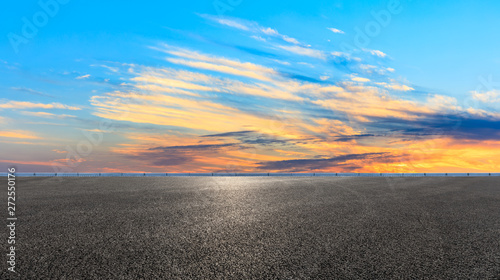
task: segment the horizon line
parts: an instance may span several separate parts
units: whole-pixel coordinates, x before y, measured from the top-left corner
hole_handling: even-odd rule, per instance
[[[242,172],[213,172],[201,173],[189,172],[179,173],[129,172],[80,172],[70,173],[48,172],[12,172],[14,173],[1,172],[0,176],[8,176],[12,174],[19,177],[191,177],[213,177],[217,176],[226,177],[242,177],[257,176],[261,177],[284,176],[339,177],[479,177],[500,176],[500,173],[488,172],[479,172],[445,173],[383,173],[337,173],[315,172],[266,172],[262,173]]]

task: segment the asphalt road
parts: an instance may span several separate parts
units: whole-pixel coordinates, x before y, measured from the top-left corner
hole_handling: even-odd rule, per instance
[[[400,279],[500,279],[500,179],[488,177],[450,178],[424,178],[243,177],[58,178],[17,178],[17,278],[22,279]],[[7,270],[5,251],[0,279],[16,278]],[[8,230],[4,229],[1,233],[6,252]]]

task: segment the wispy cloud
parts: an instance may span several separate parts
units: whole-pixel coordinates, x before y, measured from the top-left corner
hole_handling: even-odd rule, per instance
[[[32,109],[36,108],[47,109],[58,109],[77,110],[81,110],[81,108],[73,106],[70,106],[59,103],[51,103],[47,104],[41,103],[37,103],[21,101],[10,101],[6,103],[0,103],[0,109]]]
[[[36,95],[49,97],[53,97],[53,96],[39,91],[24,87],[11,87],[10,89],[14,90],[31,94]]]
[[[389,89],[391,89],[397,91],[411,91],[415,89],[411,87],[406,85],[394,83],[379,82],[381,83],[377,83],[377,84]]]
[[[7,138],[30,139],[42,139],[34,134],[34,133],[27,131],[13,130],[15,131],[0,131],[0,137]]]
[[[250,27],[249,27],[243,23],[236,20],[232,20],[227,18],[216,17],[207,15],[203,15],[203,17],[209,19],[218,23],[222,25],[224,25],[242,30],[249,31],[250,29]]]
[[[383,58],[388,57],[386,56],[388,55],[383,52],[379,50],[366,50],[366,51],[375,56],[377,56]]]
[[[64,119],[71,118],[75,118],[77,117],[73,115],[61,114],[55,114],[44,112],[36,112],[22,111],[21,113],[25,115],[31,116],[48,118],[57,119]]]
[[[353,170],[368,164],[375,160],[383,160],[385,161],[388,155],[385,153],[365,153],[361,154],[349,154],[326,158],[310,159],[297,159],[278,161],[273,161],[261,162],[259,168],[264,170],[268,170],[286,172],[314,171],[319,170],[331,170],[331,167],[339,169],[339,167],[344,169],[346,164],[350,162]],[[359,161],[353,165],[352,161]],[[352,168],[348,166],[347,170]]]
[[[90,77],[92,75],[88,74],[87,74],[80,76],[76,77],[76,79],[85,79]]]
[[[93,64],[89,66],[96,67],[101,67],[106,69],[112,72],[116,73],[120,70],[119,69],[118,67],[114,67],[103,64],[97,64],[99,65]],[[83,75],[85,76],[81,76],[82,78],[87,75]],[[88,78],[90,76],[89,74]]]
[[[324,52],[310,48],[299,46],[288,46],[280,45],[278,47],[292,53],[304,56],[307,56],[321,59],[325,59],[326,57]]]
[[[185,49],[173,47],[164,44],[159,50],[176,57],[167,59],[169,62],[196,68],[236,75],[267,81],[270,80],[269,75],[274,75],[277,73],[274,69],[262,66],[247,62],[243,63],[237,60],[213,56],[205,55],[201,53]]]
[[[270,27],[264,27],[253,21],[251,21],[240,19],[228,17],[224,17],[208,15],[200,15],[204,18],[217,23],[223,25],[235,28],[241,30],[250,32],[257,35],[278,38],[289,43],[298,45],[302,44],[296,39],[286,35],[280,34],[277,30]]]
[[[333,32],[333,33],[344,34],[345,34],[345,32],[339,29],[335,28],[326,28],[329,30]]]

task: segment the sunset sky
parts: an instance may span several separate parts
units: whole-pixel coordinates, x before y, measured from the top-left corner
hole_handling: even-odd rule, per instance
[[[0,168],[6,172],[7,167],[14,166],[21,172],[500,172],[500,1],[358,1],[260,1],[238,0],[180,1],[43,1],[29,3],[9,1],[1,11],[0,76]]]

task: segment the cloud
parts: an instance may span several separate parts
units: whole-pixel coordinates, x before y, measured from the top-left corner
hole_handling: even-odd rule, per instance
[[[76,77],[76,79],[85,79],[90,77],[92,75],[88,74],[87,74],[80,76]]]
[[[246,135],[250,133],[254,133],[256,131],[251,130],[247,130],[245,131],[241,131],[229,132],[217,134],[203,135],[200,137],[230,137]]]
[[[281,145],[285,145],[291,142],[283,139],[278,139],[278,137],[273,136],[262,133],[255,131],[238,131],[236,132],[231,132],[218,134],[206,135],[200,136],[203,137],[222,138],[226,137],[235,139],[239,141],[239,143],[245,144],[258,145],[264,145],[262,146],[271,145],[276,146],[277,144]]]
[[[167,58],[167,61],[171,62],[171,63],[183,65],[195,68],[208,70],[252,78],[260,80],[268,81],[270,80],[269,76],[277,74],[274,69],[262,66],[247,62],[243,63],[237,60],[214,56],[207,55],[182,48],[171,47],[167,45],[163,45],[163,48],[155,48],[159,50],[177,57],[179,58]]]
[[[253,35],[249,37],[251,37],[252,38],[259,41],[266,42],[266,39],[262,38],[261,36]]]
[[[216,149],[224,147],[235,146],[235,144],[233,143],[230,143],[226,144],[210,144],[194,145],[174,146],[169,146],[159,147],[149,148],[149,150],[164,150],[162,151],[171,150],[194,150],[201,149],[205,150],[210,149]]]
[[[431,139],[432,141],[457,140],[463,141],[474,140],[482,140],[499,141],[500,145],[500,116],[496,119],[490,119],[475,115],[467,114],[460,114],[456,112],[452,112],[440,113],[439,110],[433,113],[423,114],[420,118],[406,119],[391,118],[390,116],[380,116],[372,118],[374,126],[380,129],[392,129],[392,133],[387,134],[393,139],[403,138],[411,141],[413,145],[421,141],[427,141]],[[437,149],[436,144],[433,147]],[[445,145],[442,149],[446,149]]]
[[[21,113],[25,115],[31,116],[48,118],[59,119],[75,118],[77,117],[73,115],[61,114],[55,114],[44,112],[36,112],[22,111]]]
[[[350,141],[358,139],[366,138],[370,137],[374,137],[377,135],[371,134],[359,134],[357,135],[343,135],[342,137],[338,137],[335,141],[344,142]]]
[[[183,65],[195,68],[208,70],[225,73],[235,75],[247,77],[261,80],[265,81],[269,81],[271,79],[263,75],[255,72],[251,70],[243,70],[236,68],[224,65],[220,65],[212,63],[197,61],[190,61],[181,59],[167,58],[168,61],[172,63]]]
[[[390,84],[388,85],[384,86],[387,88],[389,88],[394,90],[403,91],[411,91],[415,89],[406,85]]]
[[[91,103],[98,110],[94,114],[97,116],[110,119],[140,123],[170,126],[200,130],[207,130],[223,132],[229,130],[237,130],[243,125],[249,125],[263,128],[268,127],[269,119],[265,116],[260,116],[249,113],[227,106],[206,100],[198,100],[162,95],[139,95],[131,93],[114,92],[116,93],[109,93],[103,96],[95,96],[91,98]]]
[[[208,17],[206,18],[208,18],[215,21],[220,24],[243,30],[248,31],[250,28],[243,24],[234,20],[231,20],[226,18]]]
[[[267,27],[267,28],[262,27],[261,26],[260,31],[263,33],[267,35],[279,35],[279,33],[275,30],[271,28]]]
[[[376,68],[377,70],[377,67],[373,65],[363,64],[362,63],[359,67],[363,70],[368,73],[372,73]]]
[[[485,92],[481,92],[473,91],[472,93],[473,99],[486,103],[500,103],[500,90],[492,90],[490,91]]]
[[[330,52],[330,55],[334,57],[342,58],[348,60],[354,60],[359,61],[360,59],[355,57],[351,57],[351,54],[343,52],[335,51],[334,52]]]
[[[81,108],[72,106],[65,105],[60,103],[50,103],[48,104],[38,103],[19,101],[9,101],[9,102],[1,104],[0,105],[0,109],[32,109],[36,108],[49,109],[58,109],[77,110],[81,110]]]
[[[353,81],[365,83],[363,82],[370,82],[370,79],[359,77],[355,75],[351,75],[351,80]]]
[[[33,133],[28,131],[24,131],[16,130],[14,131],[0,131],[0,137],[5,138],[9,138],[28,139],[42,139]]]
[[[279,34],[279,32],[274,29],[268,27],[266,28],[261,27],[260,30],[263,33],[270,36],[280,37],[281,38],[285,41],[294,44],[301,44],[294,38],[292,38],[288,36]]]
[[[131,146],[132,150],[126,149],[121,152],[129,159],[140,160],[146,162],[146,165],[151,165],[156,167],[169,167],[169,172],[181,172],[186,171],[182,168],[191,167],[193,170],[195,166],[203,165],[200,170],[198,166],[198,171],[203,172],[213,172],[214,169],[221,168],[216,166],[221,164],[220,156],[223,155],[229,160],[228,153],[231,150],[238,148],[238,144],[232,143],[221,143],[203,144],[181,145],[169,146],[143,147],[137,147]]]
[[[283,35],[276,28],[263,26],[256,22],[229,17],[202,16],[215,23],[210,28],[232,28],[226,32],[230,36],[207,39],[195,33],[187,37],[197,41],[185,41],[185,46],[166,44],[158,44],[151,48],[159,52],[145,61],[162,66],[150,67],[135,64],[103,62],[92,65],[97,72],[105,72],[108,91],[96,88],[90,99],[92,118],[81,119],[71,115],[56,114],[47,109],[81,109],[63,104],[1,100],[0,109],[17,109],[30,119],[49,118],[74,118],[83,125],[82,130],[98,132],[98,120],[112,120],[116,129],[106,145],[99,147],[103,150],[88,157],[93,166],[101,159],[101,166],[112,165],[114,169],[180,172],[214,172],[218,170],[245,171],[290,171],[425,172],[466,168],[472,170],[498,169],[500,165],[500,113],[483,107],[471,108],[461,104],[451,96],[430,94],[401,78],[396,81],[390,77],[400,77],[390,65],[389,55],[377,50],[354,50],[355,55],[335,50],[335,45],[313,47],[295,38],[295,34]],[[31,144],[39,135],[26,131],[7,129],[0,133],[5,142]],[[492,104],[499,98],[496,92],[473,92],[473,98]],[[75,84],[96,76],[93,72],[81,72]],[[32,94],[41,93],[30,89],[19,87],[11,89]],[[57,154],[53,143],[48,143],[47,150],[52,157]],[[10,118],[2,122],[3,126],[13,124]],[[402,94],[417,89],[419,94]],[[331,32],[341,34],[339,29],[330,28]],[[41,123],[27,121],[28,126]],[[319,32],[328,32],[322,26]]]
[[[291,44],[302,45],[297,39],[281,34],[275,29],[268,27],[264,27],[255,22],[242,19],[228,17],[224,17],[208,15],[199,15],[204,18],[222,25],[253,33],[252,38],[259,39],[264,39],[259,36],[267,36],[280,39]]]
[[[364,73],[369,74],[388,75],[386,74],[394,72],[394,69],[392,68],[381,67],[373,65],[367,64],[360,64],[359,67]]]
[[[314,103],[337,112],[344,112],[356,121],[361,122],[365,125],[369,122],[371,117],[376,117],[391,116],[395,118],[410,119],[422,118],[424,114],[435,112],[439,108],[431,108],[423,103],[393,97],[375,87],[368,87],[361,85],[357,85],[345,83],[343,91],[332,94],[331,97],[332,98],[312,101]]]
[[[221,78],[189,71],[177,70],[169,68],[163,68],[159,69],[147,68],[141,73],[137,77],[133,77],[131,80],[137,83],[136,87],[146,92],[165,93],[165,94],[172,93],[200,97],[203,92],[215,92],[223,94],[248,95],[265,97],[275,99],[293,100],[299,101],[304,99],[291,92],[278,88],[282,84],[274,79],[283,79],[282,74],[272,71],[261,71],[269,73],[266,77],[254,76],[257,73],[249,71],[237,71],[231,74],[242,74],[237,76],[247,77],[245,76],[255,77],[259,80],[272,82],[276,82],[276,86],[272,84],[261,83],[257,81],[253,83],[239,81],[235,79]],[[251,73],[251,75],[246,75],[246,73]]]
[[[321,51],[313,49],[300,46],[287,46],[279,45],[278,47],[292,53],[304,56],[312,57],[321,59],[325,59],[326,58],[325,54]]]
[[[276,171],[290,171],[294,172],[299,171],[307,171],[322,170],[329,169],[333,167],[342,167],[342,165],[350,161],[355,160],[365,160],[364,164],[368,164],[368,160],[378,159],[382,158],[388,154],[382,153],[364,153],[362,154],[349,154],[332,157],[328,158],[310,159],[297,159],[277,161],[271,161],[263,162],[259,163],[259,168],[263,170]]]
[[[393,83],[379,82],[381,83],[377,83],[377,84],[382,86],[386,88],[398,91],[412,91],[415,89],[409,86],[400,84]]]
[[[329,30],[333,32],[333,33],[344,34],[345,34],[345,32],[336,28],[326,28]]]
[[[298,44],[296,45],[300,44],[300,42],[294,38],[289,37],[285,35],[282,35],[283,40],[290,43],[294,44]]]
[[[141,88],[153,91],[158,91],[180,93],[186,93],[188,92],[183,90],[205,91],[216,91],[219,89],[215,88],[188,82],[176,79],[171,79],[166,76],[162,76],[160,72],[159,75],[150,75],[147,72],[145,75],[133,78],[132,80],[137,82],[141,82],[145,84],[139,87]],[[180,89],[182,90],[173,90],[173,88]],[[156,85],[150,85],[152,84],[158,84]],[[144,86],[147,85],[148,87]],[[165,86],[167,87],[160,87]]]
[[[131,141],[112,148],[112,152],[139,162],[150,169],[168,165],[169,170],[207,172],[226,170],[231,166],[240,171],[256,171],[264,169],[279,171],[312,171],[415,172],[429,169],[450,168],[455,165],[456,154],[448,150],[449,143],[475,141],[470,147],[477,150],[481,140],[500,143],[497,117],[493,112],[475,108],[462,108],[456,99],[442,95],[429,95],[416,98],[393,91],[409,91],[414,89],[384,75],[391,70],[384,59],[372,64],[363,63],[343,53],[332,53],[296,45],[279,47],[269,42],[270,50],[285,50],[290,54],[263,55],[254,51],[247,51],[248,59],[237,59],[163,44],[154,48],[167,54],[168,67],[146,67],[132,64],[125,77],[126,88],[93,96],[90,101],[96,116],[117,121],[135,123],[135,127],[147,125],[160,126],[169,132],[153,136],[141,134],[124,136]],[[299,63],[304,55],[321,59],[308,62],[312,68]],[[273,62],[275,56],[283,60],[289,57],[292,63],[283,66]],[[271,36],[276,30],[267,28],[265,36]],[[346,65],[343,73],[334,68],[339,65]],[[462,166],[473,166],[464,159],[459,161]],[[461,122],[447,118],[459,118]],[[476,155],[467,155],[476,160]]]
[[[382,57],[380,58],[384,58],[388,55],[383,52],[379,50],[364,50],[375,56]]]
[[[45,93],[28,88],[24,87],[11,87],[10,89],[14,90],[31,94],[36,95],[50,97],[54,97],[51,95],[45,94]]]
[[[107,69],[112,72],[116,73],[120,70],[119,69],[118,67],[112,67],[107,65],[101,64],[99,65],[91,65],[89,66],[96,67],[101,67]],[[84,75],[88,77],[91,75]],[[85,76],[80,76],[83,77]]]

